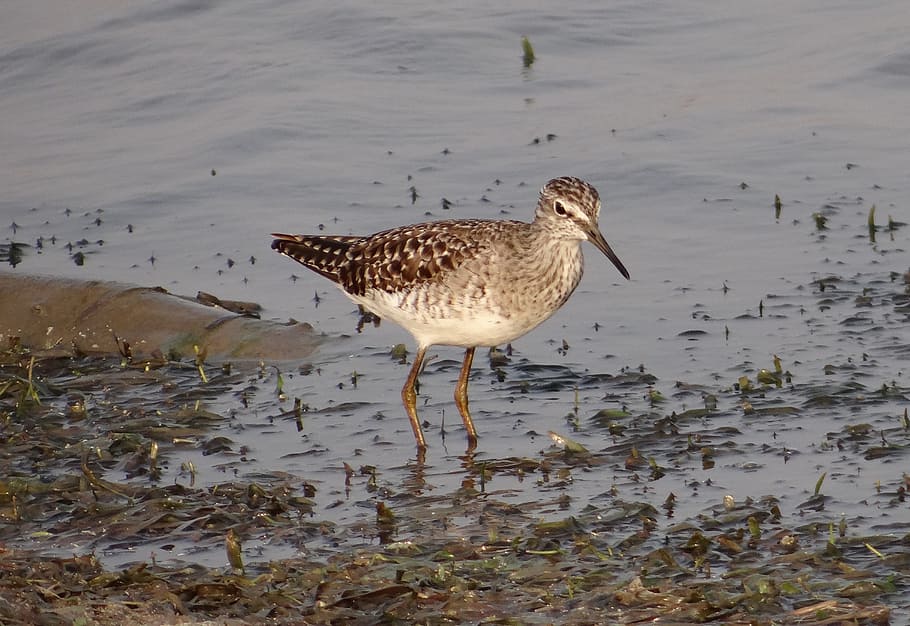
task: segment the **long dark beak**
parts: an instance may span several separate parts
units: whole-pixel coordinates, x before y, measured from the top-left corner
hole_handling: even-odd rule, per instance
[[[618,257],[613,251],[599,230],[592,228],[588,233],[588,240],[600,250],[614,265],[626,279],[630,279],[629,273]]]

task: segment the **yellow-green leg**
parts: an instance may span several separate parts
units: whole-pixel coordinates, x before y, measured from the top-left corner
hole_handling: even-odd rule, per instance
[[[417,444],[418,449],[422,451],[427,447],[417,414],[416,407],[417,394],[416,389],[417,378],[423,363],[427,347],[419,347],[405,384],[401,392],[401,396],[412,427]]]
[[[475,351],[475,347],[471,347],[466,350],[458,381],[455,389],[455,393],[454,397],[456,406],[463,420],[469,442],[469,448],[475,447],[477,442],[477,434],[469,410],[467,389],[470,372]]]

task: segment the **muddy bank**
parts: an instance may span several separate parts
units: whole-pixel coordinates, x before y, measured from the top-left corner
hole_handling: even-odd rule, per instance
[[[292,322],[285,325],[252,317],[257,305],[249,303],[222,303],[216,299],[203,298],[209,305],[170,293],[160,287],[143,287],[113,282],[87,281],[5,273],[0,273],[0,340],[5,345],[13,338],[32,350],[64,354],[115,355],[127,352],[139,358],[160,355],[173,359],[195,355],[194,345],[212,358],[257,359],[281,360],[304,357],[312,352],[321,340],[309,324]]]
[[[603,451],[555,446],[520,457],[436,457],[435,466],[409,462],[400,468],[362,464],[360,454],[341,464],[300,450],[314,461],[300,474],[254,462],[264,430],[293,419],[282,411],[272,367],[259,372],[213,368],[205,381],[193,367],[170,363],[148,367],[125,364],[122,358],[38,358],[22,350],[0,350],[0,624],[83,625],[238,624],[563,624],[572,625],[645,623],[762,625],[901,624],[906,611],[910,536],[906,531],[906,477],[894,461],[880,490],[867,489],[866,516],[875,506],[882,512],[870,530],[860,516],[841,513],[851,504],[836,483],[819,480],[798,507],[760,492],[716,499],[711,485],[698,486],[694,466],[722,465],[746,450],[733,442],[734,428],[721,424],[725,410],[663,414],[663,409],[601,412],[589,421],[594,429],[613,432],[618,443]],[[879,434],[852,427],[847,445],[859,459],[882,455],[880,438],[895,442],[897,449],[877,458],[899,458],[907,448],[904,425]],[[766,421],[793,420],[794,411],[768,410],[786,400],[795,405],[802,390],[787,386],[776,397],[757,391],[748,396]],[[666,493],[666,477],[683,471],[694,479],[691,490],[667,494],[658,508],[646,501],[651,491]],[[659,380],[646,374],[633,373],[603,382],[611,394]],[[589,496],[582,489],[593,478],[601,493]],[[459,477],[455,489],[442,483],[444,473]],[[338,516],[346,506],[363,511],[355,517]],[[110,566],[114,554],[127,555],[122,565]],[[869,401],[856,399],[853,407],[869,409]],[[287,557],[269,558],[279,546]]]
[[[834,344],[862,343],[833,353],[812,346],[730,368],[712,384],[658,377],[643,367],[612,371],[533,362],[516,353],[498,365],[504,380],[479,395],[494,411],[485,411],[483,447],[513,438],[519,453],[496,453],[494,446],[461,456],[458,437],[445,438],[441,418],[426,461],[414,461],[405,416],[384,408],[398,403],[397,389],[383,399],[390,380],[377,374],[390,359],[386,349],[374,351],[371,370],[352,373],[347,359],[320,358],[320,367],[268,363],[206,368],[184,361],[36,354],[21,346],[0,347],[0,623],[18,624],[308,623],[547,624],[657,623],[906,625],[910,555],[906,463],[910,442],[905,374],[908,296],[897,272],[880,271],[801,284],[767,299],[763,317],[724,321],[735,331],[812,316],[813,338]],[[545,395],[572,390],[578,399],[564,419]],[[131,297],[133,291],[183,307],[172,295],[146,290],[112,291],[108,301]],[[704,348],[704,371],[722,371],[723,354]],[[458,363],[425,373],[426,380],[454,377]],[[553,427],[560,441],[532,433],[535,424]],[[90,298],[79,302],[78,319],[92,318]],[[52,302],[32,295],[22,302]],[[174,321],[164,310],[161,325]]]

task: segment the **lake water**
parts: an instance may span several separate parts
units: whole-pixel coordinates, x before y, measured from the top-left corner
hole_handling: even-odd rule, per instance
[[[577,175],[597,185],[604,201],[601,229],[633,276],[627,283],[593,247],[586,245],[587,274],[569,304],[543,326],[520,340],[501,384],[479,352],[471,387],[482,456],[532,456],[549,446],[548,429],[565,433],[581,377],[644,367],[668,401],[662,413],[701,407],[700,395],[676,396],[676,380],[717,395],[723,419],[741,430],[740,442],[767,442],[783,432],[777,453],[732,459],[710,472],[682,473],[656,485],[655,503],[693,479],[713,484],[692,511],[728,492],[740,497],[775,494],[791,507],[805,497],[822,471],[838,474],[843,455],[818,448],[826,434],[856,420],[891,425],[906,405],[907,320],[887,300],[904,289],[893,277],[910,268],[906,228],[868,238],[867,214],[874,203],[878,224],[909,222],[910,172],[910,15],[904,2],[655,2],[473,3],[455,8],[409,3],[300,3],[277,0],[59,3],[45,0],[5,6],[0,32],[0,234],[3,241],[46,242],[12,271],[163,286],[176,293],[259,301],[270,319],[294,317],[335,338],[312,360],[319,373],[302,377],[290,363],[284,390],[315,408],[302,435],[289,420],[233,435],[255,451],[255,467],[285,470],[337,485],[342,460],[376,465],[391,485],[401,485],[414,451],[398,393],[407,371],[388,357],[388,347],[411,338],[391,323],[356,334],[356,308],[326,281],[269,250],[270,232],[365,233],[427,219],[474,217],[530,219],[538,188],[555,175]],[[895,396],[860,417],[847,408],[795,424],[792,418],[744,419],[733,383],[771,365],[777,354],[798,384],[825,384],[825,366],[856,368],[838,381],[860,380],[867,391],[894,384]],[[458,485],[462,438],[451,395],[461,352],[441,346],[422,379],[420,410],[435,425],[444,413],[450,432],[445,444],[428,428],[432,482],[442,491]],[[893,465],[868,464],[859,478],[844,466],[838,494],[847,512],[879,481],[894,486],[900,477]],[[628,405],[633,413],[651,411],[643,388],[618,399],[590,380],[577,393],[583,422],[600,409]],[[600,492],[621,477],[623,456],[575,485],[580,494]],[[272,397],[237,418],[254,426],[280,411]],[[591,450],[610,449],[611,437],[584,429],[573,435]],[[813,280],[838,277],[842,299],[829,302]],[[854,298],[870,285],[879,287],[873,308],[856,311]],[[374,515],[352,504],[331,513],[344,522]],[[85,264],[77,267],[63,246],[84,239]],[[522,64],[521,36],[528,36],[538,57],[530,68]],[[816,230],[816,212],[827,215],[827,231]],[[782,199],[781,217],[774,219],[774,195]],[[798,454],[783,465],[784,448]]]
[[[804,5],[732,3],[720,11],[713,3],[569,4],[559,10],[477,5],[466,11],[391,5],[378,9],[342,4],[305,7],[283,2],[162,2],[148,8],[101,1],[73,7],[39,1],[5,11],[0,66],[1,216],[21,229],[3,237],[29,242],[40,236],[105,243],[87,246],[88,261],[79,268],[58,247],[27,259],[20,271],[163,285],[176,293],[215,292],[222,297],[258,300],[273,318],[307,318],[328,334],[351,331],[351,306],[327,284],[269,250],[269,231],[363,233],[424,219],[472,216],[529,219],[539,186],[555,175],[576,174],[598,186],[605,202],[601,227],[634,276],[628,285],[594,249],[588,249],[588,275],[568,308],[519,346],[537,356],[544,339],[587,335],[595,322],[602,326],[595,351],[619,355],[624,364],[646,363],[662,378],[685,374],[689,359],[659,342],[693,326],[687,314],[696,301],[720,319],[755,310],[762,296],[846,262],[857,272],[877,263],[893,244],[863,245],[866,211],[876,203],[880,217],[906,218],[906,146],[910,144],[910,57],[903,31],[909,21],[902,3]],[[811,213],[842,198],[853,201],[822,243],[815,240]],[[529,70],[521,65],[520,35],[529,36],[539,58]],[[367,340],[391,345],[408,337],[388,328]],[[775,193],[784,200],[781,220],[772,219]],[[331,293],[316,310],[311,299],[315,291]],[[791,343],[766,345],[769,354]],[[455,204],[444,212],[442,197]]]

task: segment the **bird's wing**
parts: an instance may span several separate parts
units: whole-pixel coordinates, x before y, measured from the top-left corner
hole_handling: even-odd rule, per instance
[[[364,237],[352,236],[294,235],[278,233],[273,233],[274,240],[271,245],[272,249],[293,259],[306,267],[339,284],[341,268],[347,263],[347,253],[352,247],[363,241]]]
[[[347,262],[339,267],[340,283],[347,292],[362,296],[367,290],[376,289],[389,292],[407,290],[425,283],[439,280],[442,274],[453,271],[468,259],[483,253],[483,245],[477,242],[486,240],[472,236],[473,232],[495,223],[482,220],[459,220],[419,224],[397,228],[375,234],[351,245],[347,252]]]

